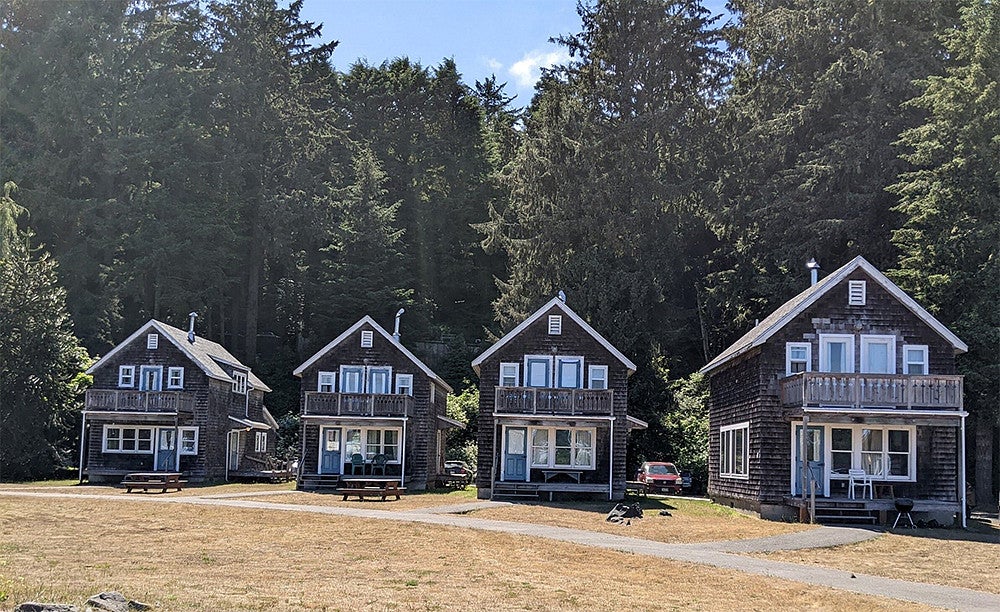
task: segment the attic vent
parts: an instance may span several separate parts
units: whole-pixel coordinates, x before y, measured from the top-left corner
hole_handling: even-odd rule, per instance
[[[550,315],[548,318],[548,335],[561,335],[562,315]]]
[[[373,345],[373,331],[361,331],[361,348],[371,348]]]
[[[862,280],[857,281],[853,280],[849,282],[849,305],[854,306],[864,306],[866,303],[866,281]]]
[[[158,349],[158,334],[153,333],[147,335],[147,349]]]

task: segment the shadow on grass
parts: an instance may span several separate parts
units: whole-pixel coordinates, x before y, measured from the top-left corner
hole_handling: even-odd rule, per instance
[[[961,541],[1000,544],[1000,524],[989,519],[971,518],[967,521],[968,530],[957,528],[922,528],[918,527],[913,529],[905,528],[889,529],[885,531],[893,534],[913,537],[955,541]]]
[[[629,505],[633,503],[638,503],[644,512],[657,512],[661,510],[677,510],[676,506],[668,502],[672,500],[651,498],[634,499],[630,498],[622,502],[604,501],[562,500],[550,502],[534,501],[523,501],[511,502],[517,505],[564,509],[596,513],[594,514],[606,515],[618,503]]]

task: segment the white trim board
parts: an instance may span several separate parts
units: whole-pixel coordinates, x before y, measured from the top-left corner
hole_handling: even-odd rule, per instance
[[[313,355],[293,371],[293,375],[301,378],[304,371],[312,365],[328,352],[340,344],[366,323],[370,325],[393,346],[399,350],[429,377],[449,393],[453,394],[455,390],[443,380],[404,346],[398,342],[369,315],[366,315]]]
[[[638,367],[556,296],[532,314],[476,358],[472,363],[473,369],[479,374],[481,364],[502,347],[532,324],[540,319],[554,306],[558,308],[596,340],[627,368],[630,376]]]

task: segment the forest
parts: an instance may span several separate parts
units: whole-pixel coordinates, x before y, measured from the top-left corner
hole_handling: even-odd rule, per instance
[[[497,77],[467,84],[453,59],[427,67],[403,57],[373,65],[359,60],[343,73],[330,64],[338,45],[301,17],[302,0],[120,0],[60,1],[6,0],[0,11],[0,479],[44,477],[73,461],[86,366],[151,317],[182,327],[195,310],[200,334],[227,346],[276,390],[267,397],[270,410],[293,432],[300,398],[294,367],[366,313],[387,326],[404,306],[403,341],[456,387],[455,416],[475,424],[473,356],[562,289],[570,305],[639,366],[630,383],[629,411],[651,425],[630,440],[630,462],[668,458],[704,470],[707,452],[706,386],[696,370],[809,282],[805,261],[815,257],[828,272],[863,254],[971,346],[959,360],[970,418],[970,470],[984,498],[995,497],[1000,409],[1000,162],[1000,7],[992,0],[731,0],[726,19],[711,14],[696,0],[590,0],[579,3],[580,32],[553,34],[571,60],[543,72],[530,100],[515,99]],[[459,447],[476,438],[472,427],[452,443]]]

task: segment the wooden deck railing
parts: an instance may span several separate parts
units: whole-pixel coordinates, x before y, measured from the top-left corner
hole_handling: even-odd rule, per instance
[[[870,407],[886,406],[911,408],[961,410],[963,406],[963,375],[899,375],[877,374],[842,374],[815,372],[807,372],[793,375],[782,380],[780,386],[782,404],[788,406],[817,406],[824,405],[837,406]]]
[[[194,397],[189,393],[176,391],[101,390],[97,389],[90,389],[85,392],[85,410],[92,411],[127,412],[172,413],[192,414],[194,407]]]
[[[397,394],[363,394],[307,392],[304,413],[308,415],[337,416],[380,416],[384,417],[405,416],[412,416],[414,412],[414,401],[412,396]]]
[[[609,390],[517,387],[496,387],[495,411],[499,413],[569,415],[592,415],[613,416],[613,391]]]

